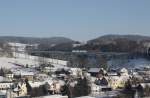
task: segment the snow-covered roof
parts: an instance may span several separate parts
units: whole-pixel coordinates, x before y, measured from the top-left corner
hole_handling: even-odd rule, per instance
[[[123,68],[119,71],[122,73],[128,73],[128,70],[125,68]]]
[[[100,71],[100,68],[91,68],[87,71],[89,72],[94,73],[96,73]]]
[[[149,86],[150,88],[150,83],[141,83],[141,86],[145,88],[147,86]]]
[[[19,92],[19,88],[17,86],[16,89],[15,87],[13,91],[17,92],[18,90]]]
[[[117,76],[118,74],[114,72],[110,72],[106,74],[108,74],[108,76]]]
[[[47,83],[51,85],[53,82],[54,81],[50,78],[48,78],[42,81],[30,82],[32,81],[29,82],[32,87],[39,87],[41,85],[45,85],[43,84]]]
[[[120,77],[118,76],[111,76],[110,78],[114,80],[120,80]]]
[[[21,72],[21,76],[27,76],[28,75],[33,76],[34,74],[34,72]]]
[[[0,90],[0,96],[5,95],[6,95],[6,90]]]
[[[69,98],[67,96],[55,95],[49,95],[51,96],[47,96],[35,97],[38,98]]]
[[[28,68],[17,68],[15,69],[10,70],[12,71],[14,75],[19,75],[23,76],[30,75],[34,75],[39,72],[34,69]]]
[[[45,82],[29,82],[29,84],[30,84],[32,88],[37,87],[38,87],[45,84]]]
[[[116,80],[127,81],[129,78],[129,76],[111,76],[110,78],[114,80]]]
[[[75,97],[78,98],[94,98],[96,97],[87,96],[84,96],[80,97]]]
[[[2,76],[0,76],[0,82],[10,82],[10,80],[9,79]]]
[[[4,79],[4,77],[0,76],[0,81],[1,83]]]
[[[25,47],[29,44],[16,43],[13,43],[9,42],[8,44],[11,46],[21,47]]]

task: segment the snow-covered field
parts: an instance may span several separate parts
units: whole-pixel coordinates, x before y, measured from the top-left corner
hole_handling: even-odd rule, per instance
[[[107,65],[108,63],[108,66],[112,66],[113,64],[113,67],[117,67],[115,66],[120,67],[132,68],[137,67],[142,67],[149,66],[150,68],[150,61],[146,59],[142,58],[138,58],[136,59],[132,59],[120,60],[122,59],[112,60],[108,61]]]
[[[37,60],[22,58],[14,58],[0,57],[0,68],[7,68],[9,69],[14,68],[18,68],[19,66],[14,65],[17,64],[25,66],[27,65],[25,64],[37,66],[39,65],[39,63]],[[141,58],[139,59],[133,59],[126,61],[122,63],[119,61],[120,62],[116,61],[109,61],[108,64],[110,67],[113,63],[115,66],[115,64],[121,67],[137,67],[150,66],[150,61],[149,61],[145,59]],[[58,64],[52,64],[57,68],[66,68],[64,67],[68,68],[64,65]]]
[[[42,61],[43,60],[47,62],[54,63],[52,64],[66,65],[68,64],[68,61],[61,60],[49,58],[45,58],[36,56],[32,56],[24,53],[15,53],[14,51],[13,55],[17,58],[27,59],[35,61],[37,61],[41,60]]]
[[[16,64],[26,66],[28,63],[29,67],[31,65],[37,66],[39,65],[39,61],[43,61],[43,60],[47,62],[49,62],[55,66],[55,68],[62,68],[66,67],[66,66],[68,63],[68,61],[60,60],[49,58],[45,58],[36,56],[32,56],[25,53],[26,52],[22,53],[15,53],[14,51],[13,55],[16,57],[14,58],[0,57],[0,67],[9,68],[7,69],[16,68],[20,66],[16,66]],[[108,66],[112,66],[113,64],[113,67],[126,67],[128,68],[133,67],[150,66],[150,61],[147,60],[143,58],[140,58],[136,59],[115,59],[108,61]],[[12,47],[16,46],[24,50],[25,51],[26,44],[16,43],[9,43]]]
[[[31,59],[15,58],[14,58],[0,57],[0,68],[6,68],[9,69],[22,67],[17,65],[27,66],[26,65],[28,64],[30,66],[39,66],[39,62],[37,61],[35,61]],[[56,69],[59,68],[69,68],[65,66],[66,65],[52,64]]]
[[[23,59],[19,58],[10,58],[4,57],[0,57],[0,67],[3,68],[11,69],[12,68],[16,68],[21,67],[14,64],[18,64],[21,65],[26,66],[26,64],[31,65],[36,65],[39,63],[32,60]]]
[[[12,59],[4,57],[0,57],[0,67],[3,68],[11,69],[12,68],[17,68],[19,66],[14,66],[16,65],[9,63],[11,62],[15,62],[15,59],[10,58]]]

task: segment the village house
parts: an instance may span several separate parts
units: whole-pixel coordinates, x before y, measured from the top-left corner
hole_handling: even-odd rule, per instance
[[[10,87],[14,84],[12,83],[0,83],[0,90],[6,90],[10,88],[12,88]]]
[[[125,83],[124,79],[123,81],[121,77],[117,76],[113,76],[109,78],[109,84],[113,89],[122,88],[124,87]]]
[[[46,74],[39,73],[41,74],[37,74],[36,77],[35,75],[36,79],[41,80],[45,80],[49,78],[50,77]]]
[[[0,98],[7,98],[6,92],[0,92]]]
[[[120,71],[120,75],[123,76],[129,76],[128,71],[126,68],[122,68]]]
[[[17,69],[13,71],[14,77],[20,79],[20,78],[24,79],[28,79],[29,81],[33,81],[34,80],[34,76],[36,73],[37,72],[31,69]]]
[[[18,83],[17,87],[13,90],[14,92],[14,96],[17,96],[15,97],[19,96],[23,96],[27,95],[27,88],[25,83],[20,83],[22,82]]]
[[[101,68],[89,68],[88,73],[92,74],[90,75],[93,76],[98,76],[96,75],[100,72]]]
[[[103,68],[89,68],[88,73],[92,74],[90,75],[95,77],[99,74],[100,74],[104,76],[107,75],[106,69],[105,71]]]
[[[52,67],[45,67],[40,70],[45,73],[54,72],[54,68]]]
[[[76,76],[82,76],[82,69],[78,68],[70,68],[71,74],[71,75]]]
[[[114,75],[110,74],[112,75],[108,75],[109,79],[107,80],[109,80],[109,84],[113,89],[122,88],[125,86],[126,81],[128,81],[129,77],[128,70],[124,68],[123,68],[119,71],[120,73],[120,75],[118,75],[114,73]]]
[[[14,76],[14,75],[10,70],[9,72],[5,74],[5,77],[9,79],[13,80]]]
[[[34,79],[34,73],[32,72],[25,72],[21,73],[21,78],[24,79],[28,79],[29,81],[33,81]]]

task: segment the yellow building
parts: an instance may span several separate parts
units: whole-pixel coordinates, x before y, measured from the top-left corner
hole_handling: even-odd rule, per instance
[[[113,89],[122,88],[124,87],[126,82],[129,78],[128,76],[111,76],[109,79],[109,84]]]
[[[26,83],[22,82],[24,83],[21,82],[20,83],[19,82],[17,86],[14,90],[14,94],[13,92],[12,95],[14,97],[22,96],[26,96],[27,94],[27,90]]]
[[[21,78],[24,79],[28,79],[29,81],[33,81],[34,79],[34,73],[32,72],[22,72],[21,74]]]

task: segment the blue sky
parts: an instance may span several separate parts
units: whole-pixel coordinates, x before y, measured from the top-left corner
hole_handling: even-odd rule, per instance
[[[75,40],[85,41],[92,38],[98,37],[102,35],[109,34],[138,34],[143,35],[150,36],[150,0],[0,0],[0,36],[19,36],[42,37],[63,36],[71,38]]]

